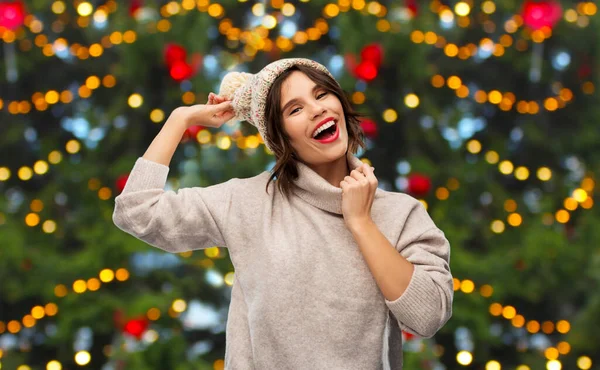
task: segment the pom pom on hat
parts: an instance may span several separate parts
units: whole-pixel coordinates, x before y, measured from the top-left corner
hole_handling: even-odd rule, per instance
[[[257,128],[267,148],[272,151],[272,147],[268,141],[265,117],[266,105],[266,100],[271,86],[277,77],[286,70],[296,65],[302,65],[310,67],[323,72],[334,78],[326,67],[315,61],[303,58],[289,58],[278,60],[269,64],[256,74],[252,74],[243,72],[230,72],[225,75],[221,83],[218,96],[220,95],[232,101],[232,106],[235,113],[234,120],[245,120]]]

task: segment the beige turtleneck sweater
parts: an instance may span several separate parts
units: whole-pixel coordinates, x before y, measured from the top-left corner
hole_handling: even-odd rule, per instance
[[[173,253],[219,246],[228,248],[235,272],[226,329],[225,368],[234,370],[259,369],[362,369],[402,369],[402,342],[401,329],[423,337],[433,336],[446,322],[452,314],[453,283],[449,265],[449,244],[442,231],[438,229],[421,203],[408,195],[377,189],[371,215],[374,222],[392,244],[415,268],[410,282],[404,293],[394,301],[388,301],[380,291],[352,235],[345,225],[341,209],[341,189],[333,186],[305,165],[299,164],[298,192],[288,200],[277,191],[271,182],[268,195],[264,189],[270,173],[264,172],[252,178],[234,179],[213,186],[184,188],[174,191],[163,191],[170,167],[140,158],[135,163],[123,192],[116,197],[113,221],[120,229],[160,249]],[[348,158],[351,170],[358,167],[362,161],[349,153]]]

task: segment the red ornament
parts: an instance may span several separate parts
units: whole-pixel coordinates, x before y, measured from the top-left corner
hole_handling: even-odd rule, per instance
[[[180,82],[189,78],[193,76],[194,72],[191,66],[184,61],[177,61],[170,67],[170,76],[176,81]]]
[[[377,137],[378,133],[378,128],[377,124],[373,121],[368,119],[365,119],[361,120],[360,125],[363,131],[368,138],[373,138]]]
[[[430,190],[432,185],[430,178],[424,175],[415,173],[409,176],[408,181],[408,187],[407,191],[411,194],[420,197],[425,196]]]
[[[133,17],[137,16],[136,15],[136,12],[141,8],[143,4],[143,0],[131,0],[128,11],[130,16]]]
[[[415,338],[415,335],[412,334],[408,332],[404,331],[402,331],[403,338],[407,341],[411,340]]]
[[[126,322],[124,326],[123,331],[139,340],[148,328],[149,324],[148,320],[144,318],[140,318],[136,319],[132,319]]]
[[[165,64],[170,68],[178,61],[185,61],[187,58],[187,52],[183,46],[176,44],[167,44],[164,50]]]
[[[183,135],[182,140],[183,142],[190,140],[197,141],[197,134],[206,127],[200,125],[196,125],[190,127],[186,129]]]
[[[555,0],[547,0],[535,2],[530,0],[526,0],[523,5],[522,14],[524,24],[534,30],[537,30],[543,27],[549,27],[551,30],[557,22],[562,18],[562,8],[559,2]]]
[[[376,69],[380,67],[383,60],[383,48],[380,44],[374,43],[365,46],[361,52],[361,57],[363,62],[367,61],[372,62]]]
[[[126,174],[119,176],[116,181],[115,185],[119,193],[121,193],[123,190],[127,182],[129,175],[130,174]]]
[[[377,67],[375,66],[373,62],[367,61],[362,61],[356,68],[355,73],[357,77],[367,82],[369,82],[373,80],[377,77],[378,71]]]
[[[406,0],[405,3],[406,6],[409,11],[411,12],[413,18],[414,17],[418,14],[418,2],[415,0]]]
[[[12,2],[0,2],[0,26],[12,30],[14,30],[23,25],[25,16],[25,10],[22,1],[14,1]]]

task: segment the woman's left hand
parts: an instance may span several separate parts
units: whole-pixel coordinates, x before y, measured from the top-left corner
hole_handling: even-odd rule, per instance
[[[373,172],[374,168],[364,164],[360,167],[350,172],[350,176],[346,176],[340,184],[342,191],[342,213],[347,227],[351,228],[365,223],[371,221],[371,209],[374,199],[376,190],[378,185],[378,181]]]

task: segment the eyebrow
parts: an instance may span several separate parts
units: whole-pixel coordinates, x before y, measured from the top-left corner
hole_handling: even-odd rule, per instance
[[[295,98],[293,99],[292,99],[285,104],[282,109],[281,112],[284,113],[289,106],[294,104],[298,102],[301,99]],[[312,87],[312,91],[313,95],[317,90],[324,88],[323,87],[315,84],[313,88]]]

